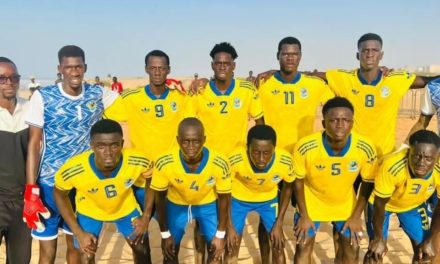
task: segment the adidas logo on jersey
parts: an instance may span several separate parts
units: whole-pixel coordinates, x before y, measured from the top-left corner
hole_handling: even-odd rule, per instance
[[[98,188],[91,188],[93,189],[89,189],[88,192],[92,194],[93,194],[98,192]]]
[[[323,165],[315,165],[316,169],[321,171],[325,169],[325,166]]]
[[[272,90],[272,94],[274,95],[278,95],[280,92],[280,90],[276,89],[274,90]]]
[[[212,102],[210,102],[206,105],[210,108],[214,107],[215,104]]]
[[[149,108],[143,107],[145,108],[141,108],[140,111],[144,113],[147,113],[151,110]]]
[[[134,184],[134,179],[130,179],[132,178],[128,179],[124,182],[125,187],[129,188],[130,186]]]
[[[249,176],[243,176],[243,178],[249,181],[250,181],[253,179]]]
[[[358,93],[359,95],[359,90],[353,89],[352,90],[353,94],[357,95]]]
[[[183,183],[183,180],[179,178],[175,178],[174,180],[178,183],[180,184]]]

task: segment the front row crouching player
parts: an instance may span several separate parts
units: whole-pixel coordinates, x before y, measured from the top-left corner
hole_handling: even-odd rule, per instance
[[[225,244],[225,237],[231,188],[231,177],[227,160],[212,150],[204,147],[205,139],[204,127],[197,118],[187,118],[179,123],[177,139],[179,147],[157,158],[150,189],[155,190],[155,201],[162,239],[162,249],[164,257],[164,263],[179,263],[178,258],[180,243],[184,234],[187,223],[194,219],[198,221],[202,233],[211,246],[208,252],[208,263],[221,263],[223,251]]]
[[[324,132],[317,132],[300,140],[294,147],[294,170],[296,178],[304,178],[304,188],[305,202],[308,215],[300,211],[295,217],[295,233],[297,240],[294,262],[302,264],[311,263],[316,232],[322,222],[332,222],[334,229],[341,234],[338,240],[335,255],[335,263],[358,263],[359,255],[359,240],[362,235],[362,224],[361,215],[367,203],[368,198],[373,188],[375,171],[377,166],[377,160],[375,148],[369,140],[351,131],[353,124],[353,116],[354,110],[352,104],[344,97],[335,97],[324,104],[322,111]],[[359,174],[362,179],[358,200],[354,192],[353,184]]]
[[[413,263],[431,263],[435,253],[432,244],[434,238],[439,231],[439,215],[440,211],[437,204],[430,230],[426,204],[427,199],[437,190],[438,195],[440,191],[440,164],[438,160],[440,147],[440,139],[434,132],[426,130],[419,130],[409,138],[410,148],[405,149],[390,156],[382,163],[375,181],[374,195],[370,199],[368,207],[367,228],[370,239],[369,249],[365,257],[365,263],[382,263],[383,257],[387,250],[386,245],[387,241],[389,220],[392,213],[396,213],[403,231],[409,236],[414,252]]]
[[[124,236],[134,252],[133,258],[135,263],[147,263],[149,255],[144,246],[140,243],[147,232],[148,219],[144,219],[131,187],[139,177],[151,177],[152,162],[142,154],[132,149],[123,149],[123,133],[121,127],[116,121],[105,119],[99,121],[93,125],[90,132],[91,142],[91,150],[73,157],[66,162],[56,174],[54,196],[56,204],[63,218],[71,229],[74,235],[74,245],[81,250],[81,263],[95,263],[94,259],[97,248],[98,238],[104,222],[112,222],[116,224],[118,229]],[[69,198],[69,192],[76,188],[76,218]]]
[[[272,263],[286,263],[284,252],[284,236],[282,226],[285,213],[289,204],[292,191],[291,184],[295,179],[293,172],[293,162],[290,154],[284,150],[275,148],[276,144],[276,133],[272,127],[265,125],[257,125],[249,130],[247,138],[247,149],[244,147],[236,150],[230,158],[231,172],[233,174],[232,197],[231,207],[232,223],[229,223],[228,236],[227,252],[232,254],[224,254],[228,263],[237,263],[240,244],[247,214],[252,211],[256,211],[264,225],[267,236],[271,238],[272,244]],[[283,181],[280,203],[280,211],[278,208],[278,184]],[[304,195],[300,203],[303,204]],[[238,236],[234,237],[237,232]]]

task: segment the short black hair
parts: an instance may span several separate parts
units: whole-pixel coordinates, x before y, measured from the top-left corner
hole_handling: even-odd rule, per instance
[[[301,50],[301,44],[299,40],[297,38],[289,36],[290,37],[286,37],[281,40],[278,45],[277,57],[279,57],[279,55],[283,45],[285,44],[294,45],[298,45],[300,52]]]
[[[85,63],[85,54],[83,50],[79,47],[74,45],[66,45],[59,50],[58,54],[58,58],[60,65],[61,63],[63,58],[66,57],[80,57],[82,58],[84,63]]]
[[[372,33],[367,33],[363,35],[359,38],[357,45],[359,49],[362,42],[368,41],[370,40],[374,40],[379,42],[382,48],[383,43],[382,39],[378,34]]]
[[[102,119],[98,121],[91,127],[90,134],[91,139],[95,134],[104,134],[117,133],[123,136],[123,133],[121,125],[117,122],[113,120],[109,119]]]
[[[440,139],[438,135],[432,131],[428,130],[419,130],[410,136],[409,141],[410,146],[415,146],[415,145],[420,143],[431,144],[435,145],[437,149],[440,149]]]
[[[323,105],[322,112],[323,117],[327,114],[330,109],[338,107],[344,107],[350,109],[353,114],[354,114],[354,108],[352,104],[349,100],[344,97],[340,97],[338,96],[329,100]]]
[[[160,50],[151,50],[145,57],[145,66],[147,66],[149,57],[153,56],[160,57],[164,57],[166,60],[167,66],[170,66],[170,60],[168,55],[164,52]]]
[[[256,125],[250,129],[247,135],[247,147],[249,147],[253,139],[260,140],[271,140],[274,146],[276,146],[276,139],[277,139],[275,130],[270,126],[268,125]]]
[[[230,54],[233,60],[235,60],[238,56],[238,55],[234,47],[229,43],[225,42],[221,42],[221,43],[215,45],[211,51],[210,54],[211,58],[214,59],[214,58],[217,53],[224,52]]]
[[[6,57],[0,57],[0,63],[10,63],[16,67],[15,63],[13,61]]]
[[[204,128],[203,124],[198,118],[194,117],[188,117],[186,118],[185,118],[179,123],[178,128],[178,135],[180,135],[183,131],[185,129],[188,127],[196,127],[201,129],[204,135]]]

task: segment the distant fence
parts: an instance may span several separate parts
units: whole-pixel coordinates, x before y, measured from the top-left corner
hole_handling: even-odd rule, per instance
[[[410,89],[404,97],[401,102],[399,110],[399,117],[403,117],[408,118],[415,119],[419,116],[420,112],[420,108],[421,100],[423,97],[426,90],[424,89]]]

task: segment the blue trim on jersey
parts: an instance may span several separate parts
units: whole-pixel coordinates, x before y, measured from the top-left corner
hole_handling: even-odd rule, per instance
[[[368,81],[363,78],[360,73],[360,69],[358,69],[357,74],[359,80],[363,85],[367,85],[376,86],[380,81],[382,77],[382,71],[379,70],[379,74],[378,74],[377,78],[370,83],[368,83]]]
[[[263,170],[258,170],[260,169],[256,168],[252,162],[250,162],[251,167],[254,173],[267,173],[271,168],[274,162],[276,153],[274,152],[272,156],[272,158],[270,162],[268,164]],[[249,157],[248,158],[250,161]]]
[[[433,171],[430,172],[425,176],[422,178],[426,180],[429,179],[432,175]]]
[[[297,72],[297,73],[293,80],[289,82],[288,82],[282,78],[282,77],[279,71],[277,71],[276,73],[275,71],[274,77],[279,81],[284,84],[296,84],[301,78],[301,73]]]
[[[122,166],[123,157],[122,154],[119,162],[117,166],[107,178],[96,166],[95,161],[94,159],[95,155],[94,153],[91,153],[89,157],[89,163],[93,171],[98,178],[102,180],[110,178],[115,178],[117,175],[119,171]]]
[[[210,81],[209,84],[210,87],[213,92],[218,96],[227,96],[231,94],[235,86],[235,79],[232,79],[230,86],[226,89],[224,93],[221,92],[215,85],[215,81]]]
[[[338,156],[342,157],[343,156],[349,151],[351,143],[351,134],[350,134],[344,147],[338,155],[336,155],[330,146],[327,139],[325,131],[322,135],[323,145],[328,155],[333,157]]]
[[[145,92],[147,96],[153,100],[161,99],[165,99],[168,95],[169,94],[169,90],[167,87],[165,90],[162,94],[158,97],[151,92],[150,85],[146,85],[145,88]]]
[[[209,158],[209,150],[205,147],[203,147],[202,152],[203,154],[202,159],[199,166],[196,171],[192,172],[185,162],[184,159],[183,155],[181,151],[179,151],[179,155],[180,161],[186,173],[190,174],[200,174],[205,167]]]

